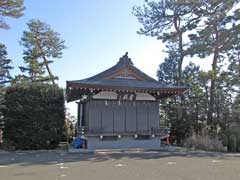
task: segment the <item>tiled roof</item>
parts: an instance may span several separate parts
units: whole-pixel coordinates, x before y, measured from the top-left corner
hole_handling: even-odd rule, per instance
[[[89,88],[91,85],[95,87],[97,86],[110,87],[115,87],[130,88],[134,88],[151,89],[159,89],[159,88],[163,89],[180,88],[185,88],[183,87],[178,87],[166,85],[161,84],[161,83],[150,81],[143,81],[128,79],[129,80],[123,79],[105,79],[95,80],[83,79],[85,80],[70,81],[70,83],[75,84],[83,85],[84,88],[84,85],[89,85]]]
[[[128,56],[128,53],[125,54],[125,55],[120,58],[118,63],[112,67],[98,74],[86,79],[83,80],[87,81],[91,81],[98,80],[110,75],[119,70],[125,67],[127,67],[131,69],[134,72],[147,81],[153,82],[157,82],[158,81],[154,79],[143,72],[134,66],[134,65],[131,60]]]
[[[94,76],[84,79],[81,80],[67,81],[67,96],[71,96],[70,88],[85,89],[89,88],[94,89],[101,90],[105,89],[112,90],[123,90],[146,91],[152,91],[161,93],[162,92],[166,90],[168,91],[169,95],[172,94],[178,94],[186,90],[186,87],[174,86],[166,85],[154,79],[135,67],[130,58],[129,58],[127,53],[122,57],[121,57],[118,63],[112,67]],[[137,77],[135,78],[118,78],[114,75],[123,70],[124,69],[125,69],[129,70],[131,74]],[[77,99],[75,98],[67,97],[70,99]],[[175,92],[178,91],[177,93]]]

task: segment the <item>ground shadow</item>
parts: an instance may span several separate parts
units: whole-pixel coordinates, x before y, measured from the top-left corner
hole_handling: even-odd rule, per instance
[[[91,163],[96,163],[111,160],[120,160],[124,158],[132,159],[137,160],[144,160],[142,159],[148,160],[165,158],[172,157],[183,157],[190,158],[194,157],[199,158],[216,158],[220,159],[225,158],[223,153],[207,152],[197,152],[191,151],[177,152],[155,151],[133,151],[113,152],[109,152],[89,153],[85,154],[77,153],[69,153],[65,151],[26,151],[22,152],[16,152],[0,153],[0,166],[17,164],[22,166],[55,164],[63,162],[65,163],[74,162],[87,161]]]

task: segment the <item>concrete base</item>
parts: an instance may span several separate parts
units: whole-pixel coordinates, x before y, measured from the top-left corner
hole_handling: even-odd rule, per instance
[[[132,138],[125,138],[114,140],[107,140],[103,141],[96,137],[92,137],[88,139],[88,149],[91,150],[111,149],[136,149],[141,148],[152,149],[159,148],[160,146],[160,140],[156,138],[144,140],[136,140]]]
[[[71,147],[70,146],[69,151],[74,152],[85,152],[103,150],[122,150],[141,149],[161,149],[160,145],[160,141],[159,138],[153,138],[145,140],[136,140],[132,138],[126,138],[128,137],[118,139],[116,140],[102,140],[98,137],[89,137],[88,140],[88,149],[75,149]]]

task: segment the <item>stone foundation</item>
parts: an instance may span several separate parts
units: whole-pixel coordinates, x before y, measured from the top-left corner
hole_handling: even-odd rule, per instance
[[[160,142],[159,138],[152,138],[144,140],[138,140],[131,137],[126,137],[120,138],[116,140],[102,140],[98,137],[88,137],[88,150],[94,150],[113,149],[121,149],[125,150],[126,149],[156,149],[160,148]]]

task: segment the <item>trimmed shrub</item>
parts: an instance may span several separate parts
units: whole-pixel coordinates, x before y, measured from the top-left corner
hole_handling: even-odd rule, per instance
[[[199,150],[212,151],[224,151],[224,149],[223,145],[221,141],[217,139],[213,139],[207,136],[203,136],[195,135],[197,136],[192,136],[186,139],[184,143],[184,146],[188,148],[199,149]]]
[[[5,123],[4,134],[4,141],[9,142],[16,147],[15,149],[27,150],[46,149],[51,149],[56,148],[59,143],[64,136],[65,107],[64,106],[64,95],[63,90],[56,86],[47,84],[32,83],[24,86],[19,85],[13,86],[8,88],[5,95],[5,109],[3,110],[3,114]]]

